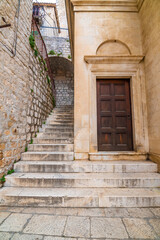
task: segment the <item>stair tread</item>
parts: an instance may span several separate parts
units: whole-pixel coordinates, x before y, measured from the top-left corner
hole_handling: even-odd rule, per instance
[[[99,196],[104,198],[105,197],[148,197],[146,198],[159,197],[160,199],[160,189],[156,188],[152,189],[153,188],[139,188],[141,189],[135,188],[137,189],[129,188],[108,188],[110,189],[104,188],[53,188],[26,188],[20,187],[22,188],[14,187],[5,187],[7,188],[2,188],[0,191],[0,196],[22,196],[29,197],[33,196],[46,197],[84,197]]]
[[[156,173],[14,173],[14,174],[6,176],[6,178],[22,178],[47,179],[85,179],[90,179],[94,181],[96,179],[119,179],[148,179],[146,180],[152,179],[156,179],[160,180],[160,174]]]
[[[17,163],[15,164],[20,164],[24,165],[25,163],[34,164],[39,164],[48,165],[46,164],[53,165],[68,165],[66,164],[76,165],[76,164],[80,166],[87,165],[85,164],[90,165],[120,165],[120,166],[123,165],[147,165],[151,166],[149,165],[157,166],[157,164],[150,161],[107,161],[109,162],[105,161],[97,161],[91,162],[93,161],[88,161],[82,160],[84,161],[79,160],[81,161],[64,161],[66,162],[58,161],[54,162],[48,161],[20,161]]]

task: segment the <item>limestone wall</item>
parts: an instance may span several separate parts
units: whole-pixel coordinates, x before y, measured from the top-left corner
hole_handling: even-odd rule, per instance
[[[12,26],[8,28],[1,29],[0,33],[0,82],[1,80],[0,89],[0,177],[10,169],[15,161],[19,160],[21,152],[24,152],[26,146],[35,135],[39,127],[48,115],[52,108],[52,104],[51,87],[48,83],[46,77],[46,73],[43,68],[41,68],[38,59],[34,55],[33,50],[31,50],[29,43],[29,37],[31,29],[32,5],[32,0],[22,0],[20,8],[19,23],[17,35],[17,49],[15,57],[8,49],[12,48],[13,43],[15,43],[14,39],[15,29],[14,23],[16,10],[17,10],[18,0],[2,0],[0,3],[0,13]],[[2,41],[6,46],[6,47],[1,43]]]
[[[160,39],[160,13],[159,15],[160,9],[160,0],[145,0],[140,11],[139,15],[141,22],[143,49],[145,57],[145,63],[146,85],[147,102],[148,112],[148,119],[149,141],[149,146],[150,150],[151,158],[156,160],[160,162]]]
[[[92,64],[92,70],[91,68],[91,64],[87,64],[84,60],[84,55],[96,55],[97,48],[104,42],[108,40],[117,40],[121,42],[130,49],[130,55],[143,55],[142,46],[141,31],[140,22],[137,10],[129,12],[122,9],[118,13],[117,9],[111,12],[110,10],[105,12],[102,9],[98,12],[91,9],[96,7],[92,5],[89,10],[84,4],[83,7],[79,6],[74,8],[74,27],[75,31],[74,38],[74,66],[75,88],[75,99],[74,108],[75,112],[74,116],[75,122],[75,127],[74,131],[75,137],[75,153],[80,153],[76,155],[77,159],[87,158],[89,152],[97,152],[97,141],[92,144],[91,140],[92,136],[96,139],[97,133],[97,128],[91,128],[91,122],[94,121],[94,126],[96,126],[97,117],[96,113],[91,111],[92,105],[96,110],[96,93],[92,99],[91,94],[96,91],[96,85],[92,85],[96,78],[96,76],[105,78],[105,76],[114,78],[114,76],[121,78],[125,76],[131,77],[132,74],[131,82],[136,85],[131,88],[131,97],[136,100],[132,100],[133,126],[133,136],[136,131],[133,141],[134,141],[134,150],[140,152],[148,152],[147,120],[145,89],[145,81],[143,75],[143,65],[140,71],[133,70],[131,65],[114,64],[114,70],[110,63],[105,65],[104,62],[100,65],[96,64]],[[119,51],[118,55],[122,55]],[[127,68],[130,69],[127,73]],[[135,91],[135,86],[138,89]],[[138,68],[138,65],[134,66]],[[135,113],[135,112],[137,112],[137,117]],[[124,66],[125,72],[123,69]]]

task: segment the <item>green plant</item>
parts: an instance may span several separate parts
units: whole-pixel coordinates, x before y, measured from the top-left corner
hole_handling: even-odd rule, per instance
[[[68,55],[68,59],[71,59],[71,57],[72,56]]]
[[[47,79],[49,85],[51,81],[51,80],[49,76],[47,74]]]
[[[31,89],[31,93],[33,93],[33,89]]]
[[[5,176],[4,174],[1,179],[0,177],[0,180],[2,183],[6,181]]]
[[[66,42],[69,42],[69,39],[66,39]]]
[[[36,58],[39,54],[38,50],[36,49],[34,49],[34,54]]]
[[[25,152],[29,151],[28,150],[28,147],[25,147]]]
[[[44,120],[43,124],[47,123],[45,122]]]
[[[14,169],[10,170],[6,173],[9,175],[13,173],[14,173]]]
[[[58,52],[60,53],[57,53],[57,57],[58,56],[62,55],[62,52]]]
[[[37,137],[37,134],[35,134],[35,137]]]
[[[52,99],[53,105],[53,109],[56,105],[55,98],[53,95]]]
[[[52,55],[56,55],[56,52],[53,50],[52,50],[47,54]]]
[[[35,39],[32,33],[29,38],[29,42],[32,49],[34,49],[35,45]]]
[[[32,138],[29,144],[33,144],[33,140]]]

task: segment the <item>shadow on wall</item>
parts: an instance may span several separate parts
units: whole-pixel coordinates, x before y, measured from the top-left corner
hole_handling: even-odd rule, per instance
[[[53,77],[55,81],[56,100],[56,104],[57,106],[68,105],[73,105],[74,103],[74,70],[73,63],[69,60],[63,57],[53,56],[54,57],[49,57],[50,64]]]

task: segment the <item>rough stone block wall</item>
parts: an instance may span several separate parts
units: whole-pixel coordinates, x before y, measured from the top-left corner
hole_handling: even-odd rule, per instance
[[[57,37],[45,37],[47,36],[43,37],[46,44],[48,54],[51,50],[53,50],[58,53],[58,52],[62,52],[62,56],[66,58],[71,55],[70,45],[69,38]]]
[[[66,76],[57,76],[55,77],[55,81],[56,99],[56,104],[57,106],[64,105],[73,105],[74,103],[74,82],[73,75],[69,73],[67,73]]]
[[[14,50],[12,46],[16,42],[14,37],[16,32],[15,23],[18,20],[15,17],[18,5],[18,0],[2,0],[0,3],[0,16],[3,16],[8,23],[11,23],[11,27],[2,29],[0,31],[0,82],[1,80],[0,89],[0,177],[12,167],[14,162],[19,160],[22,152],[24,152],[26,145],[37,132],[38,128],[47,117],[53,107],[52,105],[51,86],[47,83],[46,74],[41,68],[37,57],[36,59],[29,45],[29,37],[31,30],[32,6],[32,0],[21,0],[18,31],[17,32],[17,49],[16,54],[14,57],[10,50]]]

